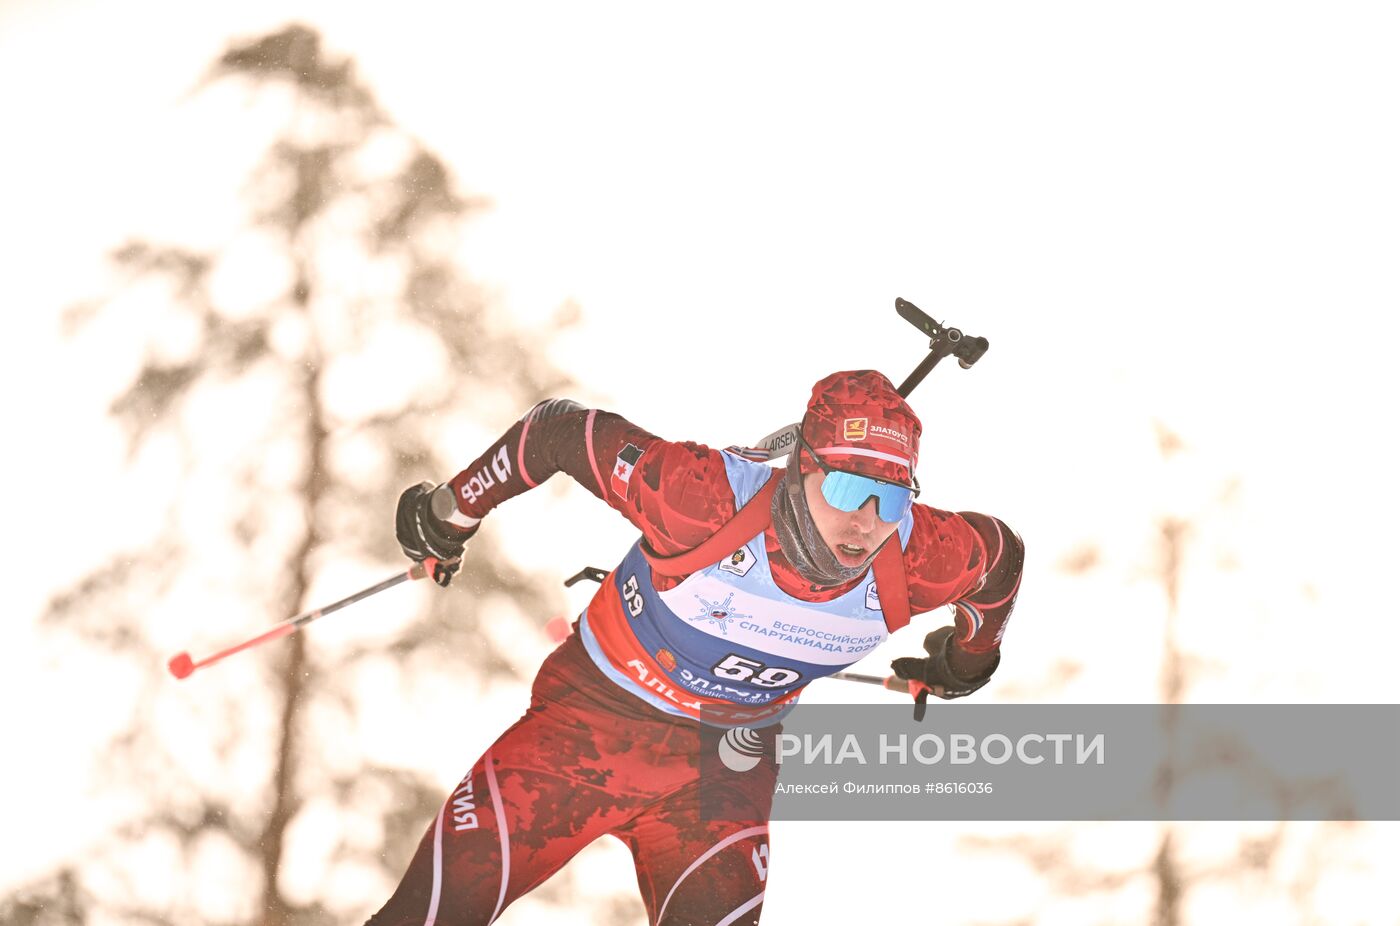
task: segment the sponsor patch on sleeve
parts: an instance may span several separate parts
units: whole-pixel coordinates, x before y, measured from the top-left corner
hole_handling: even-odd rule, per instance
[[[613,492],[621,498],[626,499],[631,476],[643,450],[628,442],[618,455],[611,473],[610,484]]]

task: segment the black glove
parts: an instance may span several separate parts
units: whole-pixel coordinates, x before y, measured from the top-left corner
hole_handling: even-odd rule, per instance
[[[925,637],[924,648],[930,655],[926,658],[904,657],[893,660],[891,666],[897,677],[911,681],[911,691],[916,691],[917,704],[922,705],[930,692],[944,700],[966,697],[985,685],[999,664],[999,653],[989,669],[979,679],[963,679],[953,672],[948,661],[948,652],[956,632],[953,625],[935,629]],[[916,710],[916,718],[921,718],[922,712]]]
[[[460,567],[460,560],[467,541],[477,530],[477,526],[464,530],[445,522],[433,512],[433,500],[436,488],[432,483],[424,482],[404,490],[399,499],[396,514],[396,536],[405,555],[417,562],[434,559],[433,580],[445,588]],[[446,502],[453,505],[450,490],[444,489],[448,494]]]

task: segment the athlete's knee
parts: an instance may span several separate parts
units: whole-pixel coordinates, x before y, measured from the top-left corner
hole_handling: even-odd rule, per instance
[[[656,918],[658,926],[689,926],[700,923],[739,926],[759,923],[770,859],[767,825],[756,825],[727,835],[692,855],[660,903]]]
[[[381,909],[366,921],[365,926],[422,926],[427,922],[439,926],[487,926],[496,916],[494,899],[443,896],[431,897],[421,891],[399,891]]]
[[[764,892],[760,890],[756,895],[745,900],[732,907],[727,903],[716,903],[710,898],[698,905],[687,905],[668,911],[657,922],[657,926],[729,926],[758,926],[761,916]]]

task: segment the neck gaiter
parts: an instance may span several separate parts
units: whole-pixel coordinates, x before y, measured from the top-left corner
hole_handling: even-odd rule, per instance
[[[797,461],[793,459],[786,472],[783,482],[774,494],[771,505],[772,523],[785,556],[804,579],[818,586],[835,586],[847,583],[866,572],[877,551],[872,552],[865,562],[855,567],[846,567],[839,562],[821,537],[809,510]]]

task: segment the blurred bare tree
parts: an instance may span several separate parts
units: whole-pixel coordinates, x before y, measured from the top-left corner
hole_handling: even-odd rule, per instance
[[[413,715],[415,692],[432,685],[433,704],[513,671],[498,641],[536,631],[520,614],[539,618],[559,605],[540,580],[513,570],[486,530],[475,541],[451,590],[420,596],[427,604],[389,638],[333,647],[302,633],[177,684],[163,672],[173,639],[222,644],[404,566],[391,530],[397,492],[422,478],[446,478],[467,461],[442,458],[445,429],[465,423],[492,437],[531,404],[568,385],[532,342],[497,315],[454,263],[455,232],[482,204],[457,192],[447,165],[389,119],[349,60],[327,53],[316,31],[295,25],[227,48],[201,85],[247,94],[249,126],[228,125],[229,137],[256,130],[252,114],[272,117],[271,144],[249,180],[250,210],[235,231],[237,254],[133,239],[114,253],[124,281],[111,294],[71,313],[73,337],[113,323],[149,331],[143,368],[109,408],[129,436],[133,473],[164,487],[149,503],[165,512],[159,540],[82,579],[50,602],[45,627],[138,679],[129,724],[99,754],[103,796],[121,807],[122,827],[88,854],[0,902],[0,920],[10,925],[78,922],[324,924],[364,915],[386,899],[443,796],[443,786],[413,766],[422,756],[378,755],[362,733],[369,714],[411,719],[427,741],[452,736],[451,726]],[[403,611],[420,600],[398,591]]]
[[[1183,926],[1214,921],[1191,915],[1190,894],[1197,887],[1225,888],[1242,910],[1257,902],[1284,897],[1298,924],[1323,922],[1309,911],[1327,864],[1328,849],[1344,841],[1357,824],[1264,822],[1252,824],[1170,822],[1168,806],[1191,766],[1172,748],[1157,775],[1155,796],[1165,822],[1083,823],[1070,828],[1046,824],[1016,835],[964,837],[962,844],[993,859],[1013,859],[1037,874],[1047,888],[1036,918],[1004,923],[1013,926],[1072,911],[1076,921],[1090,923],[1142,922],[1154,926]],[[1178,745],[1176,705],[1190,702],[1190,690],[1206,671],[1221,669],[1223,654],[1198,654],[1182,644],[1183,590],[1195,568],[1234,569],[1235,555],[1216,550],[1214,567],[1193,566],[1192,548],[1214,531],[1209,521],[1215,507],[1232,505],[1240,487],[1238,478],[1226,480],[1219,497],[1192,511],[1160,510],[1153,525],[1149,578],[1162,597],[1162,640],[1157,650],[1157,703],[1164,705],[1162,736]],[[1084,541],[1061,556],[1056,567],[1067,576],[1081,577],[1101,569],[1103,557],[1097,545]],[[1168,479],[1175,459],[1190,447],[1182,437],[1160,422],[1152,422],[1157,451]],[[1085,670],[1078,663],[1055,665],[1053,677],[1069,681]],[[1026,685],[1012,690],[1019,699],[1054,696],[1043,684],[1038,691]],[[1277,860],[1291,851],[1318,863],[1285,867]],[[1116,844],[1110,853],[1101,850],[1107,844]]]

